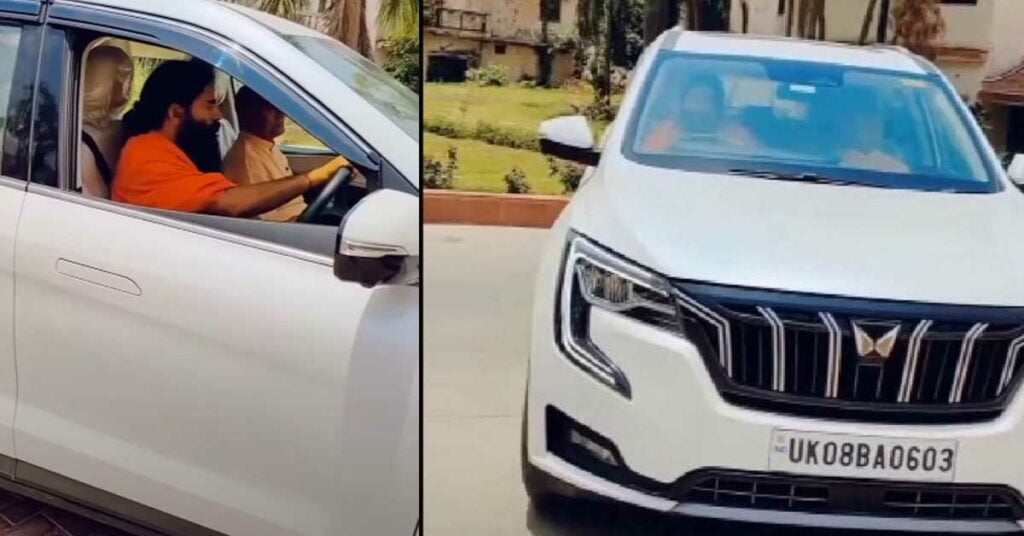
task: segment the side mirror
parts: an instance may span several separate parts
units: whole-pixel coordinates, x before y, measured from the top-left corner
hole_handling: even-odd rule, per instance
[[[1019,153],[1014,155],[1007,169],[1007,175],[1012,182],[1020,188],[1024,188],[1024,154]]]
[[[420,202],[416,196],[392,190],[379,190],[368,195],[357,203],[346,215],[339,229],[334,269],[336,276],[341,280],[358,282],[368,288],[382,284],[399,285],[414,285],[420,282]]]
[[[539,141],[541,153],[572,161],[589,166],[597,166],[601,153],[595,149],[594,138],[586,118],[582,116],[565,116],[543,121],[539,128]]]

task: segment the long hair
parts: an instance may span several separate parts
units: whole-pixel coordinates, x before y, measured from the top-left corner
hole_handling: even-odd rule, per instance
[[[144,85],[139,99],[130,111],[125,114],[123,121],[126,132],[129,137],[161,129],[167,117],[168,110],[172,104],[182,105],[186,110],[191,110],[191,105],[204,89],[214,82],[214,69],[209,65],[201,62],[191,61],[169,60],[159,65],[151,74]]]

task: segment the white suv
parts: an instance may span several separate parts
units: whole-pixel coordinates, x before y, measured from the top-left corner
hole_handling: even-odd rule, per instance
[[[583,117],[553,119],[540,127],[545,152],[594,166],[554,227],[537,283],[523,441],[524,482],[535,502],[567,495],[598,497],[683,515],[813,526],[946,532],[1017,531],[1024,527],[1024,469],[1019,451],[1024,440],[1024,395],[1018,394],[1024,344],[1024,247],[1017,232],[1024,223],[1024,198],[999,167],[998,159],[952,86],[933,65],[901,49],[671,31],[660,36],[643,54],[599,153]]]

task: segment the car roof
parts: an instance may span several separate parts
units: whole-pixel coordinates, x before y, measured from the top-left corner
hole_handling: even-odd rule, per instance
[[[363,100],[355,91],[339,81],[325,68],[283,39],[277,32],[287,34],[325,36],[306,27],[253,10],[214,0],[74,0],[75,5],[85,4],[100,7],[110,7],[194,26],[230,39],[242,47],[257,53],[269,64],[278,66],[287,65],[287,75],[350,126],[375,149],[383,153],[396,168],[418,186],[419,170],[419,143],[405,133],[371,105],[355,106],[350,104]],[[62,4],[66,0],[53,0],[55,4]]]
[[[827,63],[862,68],[882,69],[920,75],[929,72],[924,60],[897,46],[861,46],[834,42],[806,40],[786,37],[730,33],[671,30],[662,35],[661,49],[695,53],[771,58]]]

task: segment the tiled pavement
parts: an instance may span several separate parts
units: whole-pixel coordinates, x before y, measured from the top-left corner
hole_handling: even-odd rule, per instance
[[[0,536],[128,536],[126,533],[97,523],[72,513],[48,506],[42,503],[0,489]]]

